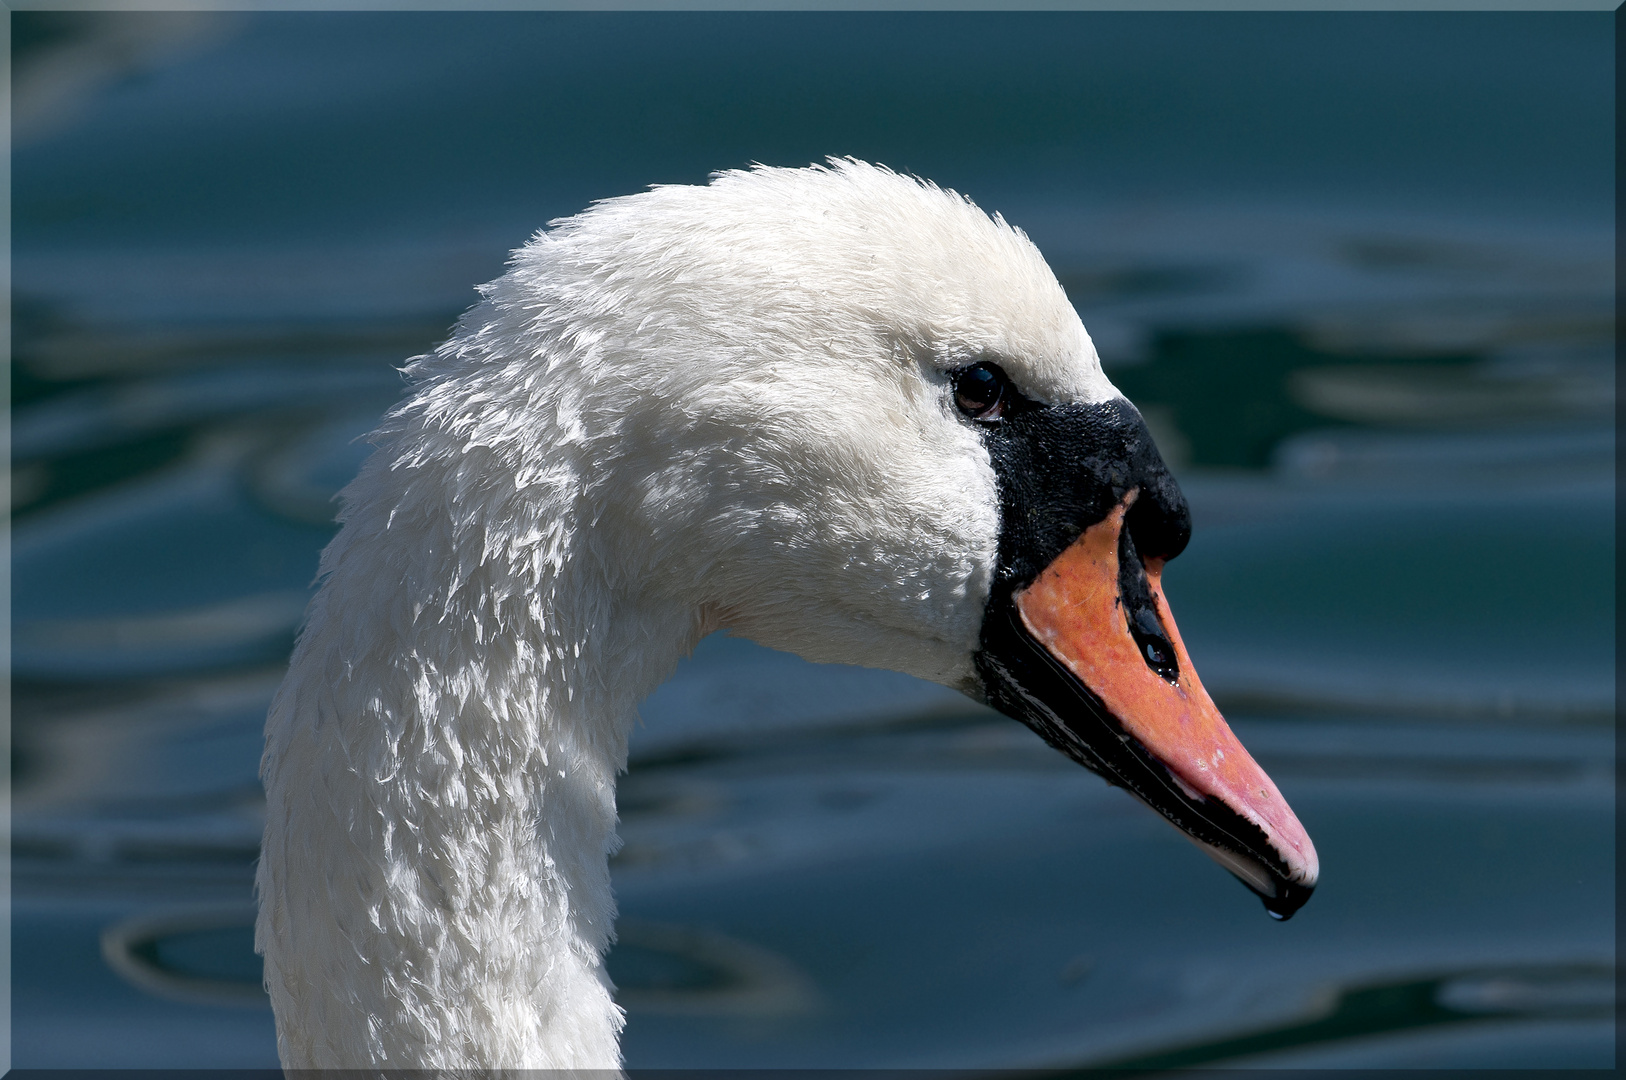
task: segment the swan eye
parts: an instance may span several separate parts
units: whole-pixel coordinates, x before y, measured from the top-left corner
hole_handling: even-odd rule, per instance
[[[1006,383],[1006,378],[1002,370],[996,365],[988,363],[979,363],[957,373],[954,383],[956,405],[963,414],[973,419],[988,421],[998,419],[1003,412]]]

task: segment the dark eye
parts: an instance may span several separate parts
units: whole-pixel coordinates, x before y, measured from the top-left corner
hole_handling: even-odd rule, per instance
[[[957,373],[954,382],[956,404],[962,413],[973,419],[984,420],[998,419],[1003,411],[1006,388],[1006,378],[999,366],[989,363],[979,363]]]

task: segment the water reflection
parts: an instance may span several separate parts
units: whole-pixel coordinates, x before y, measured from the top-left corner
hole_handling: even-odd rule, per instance
[[[891,673],[812,665],[728,637],[710,637],[646,705],[620,798],[625,846],[614,864],[624,935],[609,964],[631,1018],[625,1047],[632,1066],[1043,1066],[1612,1064],[1613,363],[1609,235],[1581,229],[1173,202],[1157,210],[1052,197],[1022,217],[1085,317],[1118,384],[1140,403],[1192,499],[1198,536],[1166,581],[1203,678],[1315,836],[1327,875],[1313,905],[1283,927],[1148,811],[963,697]],[[395,365],[432,345],[503,251],[466,242],[266,249],[19,250],[13,437],[15,1008],[19,1066],[270,1066],[276,1058],[248,934],[249,880],[264,811],[255,776],[265,710],[331,526],[331,498],[368,449],[357,441],[402,388]]]

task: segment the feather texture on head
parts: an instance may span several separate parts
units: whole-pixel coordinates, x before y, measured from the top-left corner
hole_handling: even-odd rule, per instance
[[[615,849],[615,775],[624,765],[636,707],[704,633],[722,627],[813,659],[891,668],[986,696],[990,606],[1007,596],[1011,479],[997,474],[1003,451],[954,401],[956,372],[992,364],[1032,416],[1126,409],[1054,276],[1028,237],[952,192],[858,161],[720,173],[704,187],[669,186],[603,202],[534,236],[434,353],[410,362],[411,391],[371,438],[377,448],[342,496],[341,531],[322,556],[320,588],[269,718],[263,772],[269,801],[257,931],[286,1067],[616,1068],[622,1018],[601,965],[615,914],[606,857]]]

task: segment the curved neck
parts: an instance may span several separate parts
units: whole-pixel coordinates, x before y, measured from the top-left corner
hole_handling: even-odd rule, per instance
[[[621,1020],[601,968],[615,912],[606,859],[615,846],[614,776],[623,767],[636,704],[664,679],[705,628],[694,608],[650,599],[609,580],[605,556],[563,485],[560,498],[528,502],[530,518],[464,490],[456,501],[413,503],[412,489],[458,492],[457,476],[414,474],[406,486],[375,460],[348,494],[346,528],[323,555],[325,579],[270,716],[264,770],[269,818],[257,883],[263,905],[257,932],[287,1067],[616,1068]]]

